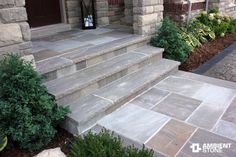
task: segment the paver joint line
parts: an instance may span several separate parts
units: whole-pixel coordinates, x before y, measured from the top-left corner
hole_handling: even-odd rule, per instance
[[[92,94],[93,96],[103,99],[112,103],[113,104],[115,103],[111,100],[107,98],[94,94]]]

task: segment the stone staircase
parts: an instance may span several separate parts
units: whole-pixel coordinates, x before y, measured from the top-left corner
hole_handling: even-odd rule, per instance
[[[37,62],[37,70],[46,77],[44,84],[45,84],[49,91],[55,98],[58,104],[58,105],[69,106],[72,112],[67,118],[64,127],[73,134],[79,134],[83,133],[95,125],[97,121],[118,108],[122,105],[158,82],[170,74],[177,71],[179,63],[174,61],[167,60],[162,58],[163,49],[154,47],[147,45],[148,37],[133,35],[129,36],[129,37],[96,46],[77,49]]]
[[[190,145],[193,143],[209,142],[208,136],[213,139],[212,143],[219,143],[223,141],[234,144],[233,151],[229,150],[225,151],[225,156],[230,157],[235,154],[236,148],[236,137],[235,139],[236,125],[235,115],[236,107],[236,83],[225,81],[189,73],[178,71],[178,67],[180,63],[162,58],[163,49],[147,45],[148,37],[133,35],[127,37],[102,44],[71,49],[67,52],[36,62],[38,70],[46,78],[44,83],[59,105],[70,107],[72,113],[68,115],[62,126],[73,134],[82,134],[91,131],[96,133],[100,131],[104,128],[121,137],[124,144],[134,145],[140,148],[144,145],[149,149],[153,149],[156,156],[161,157],[172,157],[197,156],[191,153]]]

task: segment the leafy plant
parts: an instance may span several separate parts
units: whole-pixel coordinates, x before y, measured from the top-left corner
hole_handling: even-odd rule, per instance
[[[183,29],[183,33],[182,31],[181,35],[183,39],[184,41],[185,39],[185,41],[191,48],[192,51],[195,47],[197,47],[201,45],[201,42],[193,35],[195,34],[191,32],[187,32],[189,31]]]
[[[76,137],[75,141],[73,142],[71,147],[71,151],[68,157],[153,157],[153,151],[144,148],[140,150],[131,146],[127,147],[123,147],[122,144],[121,139],[117,137],[115,137],[107,131],[105,130],[104,130],[98,134],[89,133],[85,136],[84,137],[80,136]]]
[[[230,33],[235,33],[236,31],[236,20],[234,19],[235,20],[231,20],[231,21],[228,28],[227,32]]]
[[[168,18],[165,18],[163,21],[162,26],[161,28],[157,30],[155,35],[151,38],[151,43],[153,46],[165,48],[164,57],[182,62],[184,62],[187,58],[188,56],[191,51],[191,47],[184,41],[181,35],[181,30],[177,25],[177,24]]]
[[[0,152],[7,146],[8,140],[6,136],[5,137],[1,131],[0,134]]]
[[[16,55],[10,55],[3,58],[0,62],[0,122],[1,120],[0,127],[5,135],[22,148],[30,150],[36,150],[41,148],[50,142],[54,136],[56,132],[55,127],[61,119],[62,120],[69,111],[68,108],[58,107],[57,106],[53,98],[48,93],[46,87],[41,84],[42,77],[33,69],[30,62],[25,61]]]
[[[203,24],[208,27],[218,36],[224,37],[228,30],[230,25],[231,19],[230,17],[226,16],[220,15],[219,10],[215,9],[212,10],[208,12],[210,13],[204,12],[203,12],[196,18],[198,22]]]
[[[205,25],[198,21],[199,20],[193,19],[195,20],[192,20],[190,24],[189,24],[187,28],[188,32],[194,33],[193,34],[195,37],[196,38],[202,43],[204,43],[208,41],[208,40],[212,40],[216,38],[216,36],[213,30],[211,30],[211,28]]]

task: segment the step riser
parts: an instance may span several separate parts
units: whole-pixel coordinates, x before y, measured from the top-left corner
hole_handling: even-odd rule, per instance
[[[46,73],[47,74],[42,74],[44,78],[45,78],[43,82],[47,82],[53,80],[70,75],[76,72],[97,64],[105,61],[112,58],[126,53],[129,51],[133,50],[142,46],[146,45],[147,41],[143,41],[138,43],[137,43],[127,46],[123,48],[112,51],[98,56],[92,57],[88,59],[80,61],[72,65],[64,67],[60,69]]]
[[[118,101],[113,103],[112,107],[108,108],[105,112],[101,112],[92,118],[90,120],[79,124],[72,119],[68,117],[67,117],[65,122],[63,125],[63,127],[71,133],[74,134],[82,134],[90,129],[95,125],[96,125],[96,122],[105,116],[111,113],[120,107],[127,102],[128,102],[151,87],[153,86],[166,77],[172,74],[174,74],[178,71],[178,67],[173,68],[173,69],[161,76],[157,77],[134,91],[133,92],[131,95],[126,95],[128,96],[124,97]]]
[[[150,58],[146,58],[140,62],[137,63],[130,66],[126,68],[110,74],[104,78],[100,78],[81,89],[78,90],[68,95],[64,95],[63,97],[57,98],[56,97],[57,103],[60,105],[64,105],[68,103],[66,102],[71,102],[75,101],[84,96],[86,96],[90,94],[96,90],[107,85],[108,84],[112,82],[138,70],[151,63],[156,62],[162,58],[162,54],[160,53],[155,55],[154,55]]]
[[[77,68],[75,64],[72,65],[68,66],[67,66],[57,70],[44,74],[42,74],[44,79],[43,78],[43,83],[54,80],[58,78],[64,77],[65,76],[70,75],[76,72],[77,70]]]

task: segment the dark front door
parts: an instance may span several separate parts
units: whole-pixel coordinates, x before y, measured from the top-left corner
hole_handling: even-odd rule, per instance
[[[31,27],[37,27],[42,26],[59,23],[61,22],[60,4],[59,0],[26,0],[26,6],[28,17],[28,21]]]

